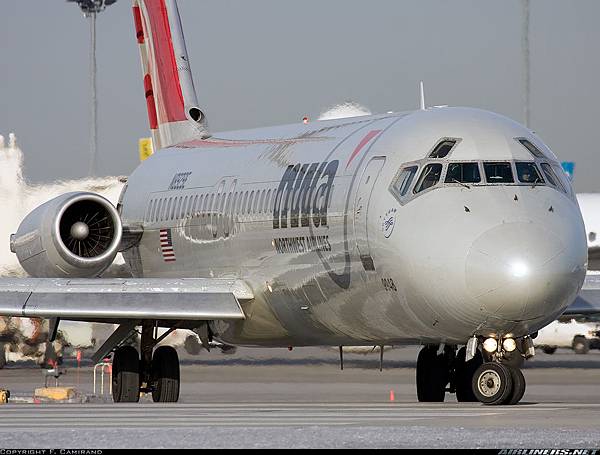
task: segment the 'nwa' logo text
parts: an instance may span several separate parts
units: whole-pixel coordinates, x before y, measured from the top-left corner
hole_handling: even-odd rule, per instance
[[[291,165],[286,169],[277,191],[273,213],[273,229],[284,228],[291,227],[308,227],[311,221],[314,227],[327,226],[327,217],[328,205],[335,176],[339,165],[339,160],[329,162]]]

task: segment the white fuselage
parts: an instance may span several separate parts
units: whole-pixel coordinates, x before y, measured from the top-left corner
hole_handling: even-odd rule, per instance
[[[139,245],[123,254],[137,277],[236,277],[244,280],[253,288],[255,299],[244,304],[245,321],[215,323],[212,328],[225,343],[268,346],[398,344],[421,342],[463,343],[472,335],[518,337],[533,333],[556,318],[573,301],[585,277],[587,254],[582,216],[569,183],[561,190],[547,183],[539,184],[505,183],[489,181],[468,184],[445,181],[449,163],[477,163],[483,176],[485,162],[507,162],[516,170],[516,162],[559,165],[553,153],[529,130],[502,116],[475,109],[443,108],[406,113],[359,117],[222,134],[214,138],[160,151],[139,166],[130,177],[120,205],[125,226],[143,225],[144,233]],[[443,166],[440,182],[415,195],[415,183],[424,168],[433,162]],[[419,168],[408,192],[402,197],[394,195],[390,188],[401,170],[413,164]],[[427,158],[435,145],[447,137],[457,143],[445,158]],[[537,159],[516,138],[528,138],[546,155]]]

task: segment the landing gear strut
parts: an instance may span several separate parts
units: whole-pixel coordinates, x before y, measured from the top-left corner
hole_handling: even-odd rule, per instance
[[[179,397],[180,376],[178,355],[174,348],[167,346],[161,346],[155,349],[156,344],[161,340],[157,339],[155,327],[152,322],[147,322],[142,325],[140,348],[141,348],[141,359],[137,349],[132,346],[123,346],[116,349],[113,360],[113,402],[135,402],[139,401],[140,392],[152,393],[153,402],[177,402]]]

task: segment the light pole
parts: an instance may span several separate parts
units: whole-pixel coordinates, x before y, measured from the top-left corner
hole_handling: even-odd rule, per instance
[[[90,81],[91,103],[90,146],[89,176],[95,176],[96,172],[97,136],[97,94],[96,77],[97,73],[96,58],[96,16],[108,6],[113,4],[118,0],[67,0],[67,2],[72,2],[77,4],[80,8],[85,18],[90,19]]]
[[[530,121],[530,41],[530,0],[522,0],[522,7],[523,11],[522,22],[522,46],[523,68],[523,94],[524,98],[523,103],[523,114],[525,127],[531,128]]]

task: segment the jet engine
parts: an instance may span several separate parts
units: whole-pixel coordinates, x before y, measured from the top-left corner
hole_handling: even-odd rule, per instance
[[[32,211],[21,223],[16,234],[11,235],[11,251],[16,254],[21,265],[31,277],[58,278],[68,277],[89,278],[96,277],[111,265],[118,251],[122,236],[122,226],[119,214],[113,205],[105,198],[97,194],[86,192],[74,192],[61,195],[43,204]]]

